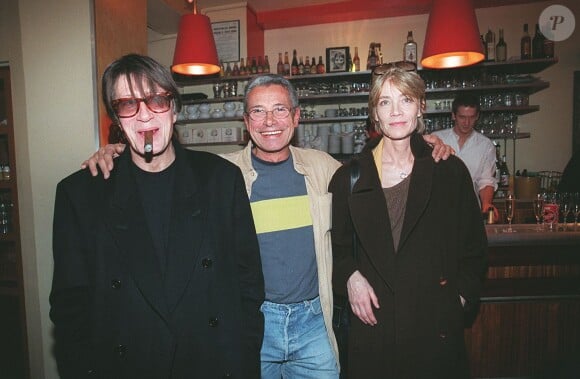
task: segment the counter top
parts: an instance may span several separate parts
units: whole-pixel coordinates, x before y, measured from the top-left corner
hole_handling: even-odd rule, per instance
[[[532,224],[514,224],[511,226],[512,232],[508,231],[509,226],[506,224],[495,224],[491,225],[486,225],[486,229],[488,240],[488,246],[495,246],[540,245],[579,245],[578,253],[580,254],[580,229],[576,231],[548,231],[546,225],[544,225],[544,230],[538,230],[538,225]]]

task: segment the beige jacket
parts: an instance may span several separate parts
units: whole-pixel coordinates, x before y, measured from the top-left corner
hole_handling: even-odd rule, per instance
[[[328,335],[334,350],[335,355],[338,365],[338,349],[332,326],[333,299],[332,294],[332,282],[331,221],[332,196],[328,191],[328,186],[333,174],[342,165],[326,153],[316,150],[299,148],[290,146],[295,171],[305,176],[307,191],[309,198],[311,215],[313,222],[314,238],[318,271],[319,293],[325,323]],[[252,184],[257,178],[257,174],[251,163],[251,142],[247,147],[240,151],[221,155],[226,159],[240,167],[244,178],[248,196],[251,196]]]

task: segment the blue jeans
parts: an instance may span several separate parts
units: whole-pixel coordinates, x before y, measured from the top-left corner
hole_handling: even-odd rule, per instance
[[[261,353],[261,369],[262,379],[337,379],[339,376],[337,364],[328,336],[323,317],[320,300],[318,297],[312,300],[289,304],[279,304],[265,301],[261,307],[265,320],[264,338]]]

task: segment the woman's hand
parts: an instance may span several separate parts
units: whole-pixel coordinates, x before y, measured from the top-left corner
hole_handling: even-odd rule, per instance
[[[455,155],[455,152],[453,148],[443,142],[438,136],[431,134],[423,135],[424,140],[433,147],[433,151],[432,156],[436,163],[437,162],[442,159],[447,160],[451,155]]]
[[[347,282],[347,288],[349,301],[353,312],[364,324],[373,326],[377,324],[377,321],[374,315],[373,306],[378,309],[380,308],[377,296],[365,277],[357,270],[350,277]]]
[[[109,144],[102,147],[90,157],[80,165],[83,170],[88,167],[93,177],[98,175],[97,165],[101,169],[104,178],[107,179],[110,175],[110,173],[114,166],[113,159],[123,152],[126,147],[126,145],[119,143],[115,144]]]

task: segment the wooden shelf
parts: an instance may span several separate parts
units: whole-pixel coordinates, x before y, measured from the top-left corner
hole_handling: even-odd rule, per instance
[[[514,106],[510,107],[503,107],[483,108],[479,111],[482,113],[505,112],[512,112],[517,114],[522,115],[538,111],[541,108],[537,105],[530,105],[526,106],[522,106],[518,107]],[[424,114],[427,116],[432,115],[451,115],[451,110],[427,110]]]

